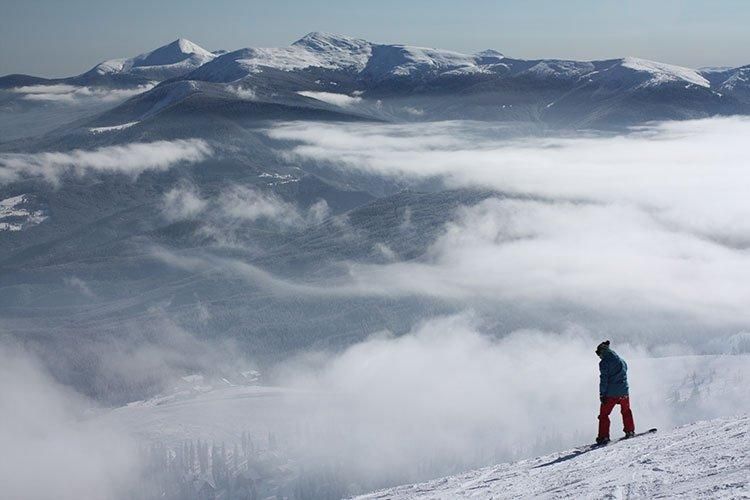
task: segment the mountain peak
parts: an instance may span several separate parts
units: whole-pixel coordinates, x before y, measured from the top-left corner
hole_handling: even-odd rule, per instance
[[[492,49],[488,49],[482,51],[475,54],[475,57],[483,64],[489,64],[499,62],[506,57],[503,54],[496,50]]]
[[[365,40],[337,34],[324,32],[311,32],[293,43],[293,46],[306,48],[310,50],[321,51],[348,49],[346,50],[359,49],[371,44]]]
[[[134,66],[156,66],[174,64],[189,58],[194,57],[200,60],[209,60],[214,57],[213,54],[187,39],[179,38],[172,42],[147,53],[142,54],[134,58]]]
[[[179,38],[152,51],[129,58],[107,60],[94,67],[87,75],[95,74],[101,76],[121,74],[127,73],[152,80],[159,81],[181,75],[200,66],[216,57],[215,55],[189,40],[183,38]]]

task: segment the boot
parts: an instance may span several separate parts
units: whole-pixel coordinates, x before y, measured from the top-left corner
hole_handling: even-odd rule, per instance
[[[596,445],[605,445],[609,443],[610,441],[609,437],[597,437],[596,440]]]
[[[624,439],[628,439],[633,437],[635,436],[635,432],[634,431],[630,431],[625,433]]]

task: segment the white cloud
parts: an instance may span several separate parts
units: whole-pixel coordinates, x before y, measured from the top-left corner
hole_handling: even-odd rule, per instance
[[[165,193],[164,198],[164,215],[168,220],[173,221],[188,219],[192,218],[203,212],[207,205],[207,202],[201,198],[195,187],[191,185],[182,185],[172,189]]]
[[[424,110],[419,108],[411,107],[404,107],[403,109],[409,114],[416,116],[423,116],[424,114]]]
[[[628,204],[586,204],[538,202],[491,198],[475,206],[461,209],[457,217],[429,249],[425,259],[384,265],[352,265],[350,271],[357,288],[379,294],[407,293],[466,301],[477,300],[531,305],[562,304],[616,317],[632,315],[639,317],[659,312],[685,316],[709,322],[748,323],[750,319],[746,305],[750,299],[750,258],[746,253],[666,226],[647,212]]]
[[[107,146],[92,150],[83,150],[79,149],[63,152],[51,152],[20,154],[0,154],[0,181],[9,182],[24,177],[42,177],[51,182],[58,182],[61,175],[71,172],[82,176],[89,172],[119,173],[136,176],[148,170],[166,170],[179,163],[192,163],[200,161],[212,154],[212,149],[205,141],[197,139],[188,140],[158,141],[147,143],[133,143],[120,146]]]
[[[73,276],[65,279],[65,284],[74,289],[75,289],[85,296],[92,299],[95,295],[91,289],[85,281],[75,276]]]
[[[210,222],[216,236],[227,235],[228,228],[235,222],[250,221],[248,222],[266,221],[283,228],[289,228],[320,223],[330,215],[330,210],[325,200],[319,200],[305,210],[283,200],[270,191],[263,191],[252,186],[230,185],[211,198],[202,198],[196,187],[188,184],[183,184],[165,193],[164,200],[164,213],[168,220],[178,220],[194,218],[200,214]]]
[[[709,325],[702,337],[723,334],[719,325],[743,328],[750,323],[746,305],[750,299],[750,201],[745,189],[750,183],[750,150],[744,145],[750,130],[750,120],[743,118],[718,119],[654,124],[624,136],[578,136],[574,138],[508,138],[506,129],[489,125],[453,122],[400,125],[347,124],[283,125],[268,131],[271,137],[300,141],[292,154],[349,169],[411,179],[441,177],[449,186],[499,190],[520,197],[516,200],[496,198],[462,210],[421,259],[377,265],[350,264],[350,282],[339,285],[362,294],[391,296],[395,294],[421,295],[465,303],[480,303],[538,311],[538,316],[552,319],[550,308],[561,308],[577,320],[596,314],[606,324],[647,324],[663,333],[678,324]]]
[[[580,199],[604,202],[632,202],[658,211],[659,216],[683,228],[710,236],[750,243],[750,201],[744,189],[750,179],[746,166],[750,161],[750,149],[745,147],[745,139],[750,132],[750,118],[723,118],[717,119],[662,123],[647,127],[626,136],[519,139],[508,138],[506,127],[464,122],[451,122],[399,125],[349,124],[289,124],[268,130],[270,137],[300,141],[292,153],[297,156],[327,162],[342,168],[413,179],[441,176],[449,186],[476,187],[555,198]]]
[[[235,87],[229,87],[230,92],[234,93],[240,99],[252,101],[256,100],[257,96],[255,90],[248,87],[244,87],[239,86]]]
[[[408,334],[397,338],[384,331],[337,354],[309,354],[290,363],[281,382],[315,398],[302,412],[321,438],[311,444],[318,456],[333,457],[354,471],[366,471],[367,479],[391,480],[399,474],[414,474],[410,480],[419,480],[418,465],[428,461],[444,475],[457,466],[467,468],[559,450],[591,441],[596,434],[598,402],[598,360],[593,350],[601,340],[576,327],[560,333],[520,330],[500,338],[483,333],[481,323],[469,313],[425,321]],[[750,408],[742,399],[740,383],[726,388],[725,382],[734,377],[739,383],[750,375],[745,358],[711,358],[690,357],[651,359],[644,349],[613,339],[613,348],[628,360],[631,394],[637,426],[666,428],[695,419],[732,413]],[[674,399],[691,375],[702,384],[698,401],[690,405]],[[709,374],[719,366],[726,366],[713,382]],[[336,429],[345,429],[345,438],[336,440]],[[614,416],[613,427],[617,429],[619,416]]]
[[[363,98],[356,96],[353,97],[345,94],[313,91],[301,91],[297,94],[308,97],[330,104],[341,107],[351,107],[361,102]]]
[[[228,217],[236,219],[254,221],[261,219],[269,220],[282,225],[298,225],[302,223],[302,217],[295,206],[280,199],[272,193],[260,191],[253,188],[236,185],[223,192],[217,201],[223,213]]]
[[[12,88],[11,92],[21,95],[21,99],[29,101],[50,102],[68,104],[80,104],[93,101],[108,102],[120,101],[149,90],[155,86],[153,84],[143,85],[130,89],[112,89],[100,87],[78,86],[63,84],[56,84],[52,85],[35,85]]]
[[[3,494],[6,498],[44,499],[119,498],[136,482],[140,472],[138,448],[127,434],[90,418],[90,410],[94,404],[54,381],[35,360],[20,350],[0,344],[0,440],[3,444],[4,462],[0,472]]]

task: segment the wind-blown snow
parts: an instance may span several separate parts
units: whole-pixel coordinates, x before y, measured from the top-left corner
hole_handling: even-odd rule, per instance
[[[668,82],[683,81],[707,88],[710,88],[710,82],[695,70],[687,68],[631,57],[626,57],[622,62],[623,67],[637,71],[649,73],[652,76],[646,85],[653,86]]]
[[[708,498],[747,498],[750,494],[750,455],[748,451],[748,439],[750,435],[750,416],[700,422],[684,426],[673,431],[639,437],[582,453],[578,450],[571,450],[533,459],[490,467],[467,473],[420,484],[399,487],[358,497],[362,499],[385,499],[488,498],[540,499],[549,498],[655,498],[663,497]]]

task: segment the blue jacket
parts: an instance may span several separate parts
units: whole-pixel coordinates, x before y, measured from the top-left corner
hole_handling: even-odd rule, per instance
[[[606,349],[599,364],[600,376],[600,387],[599,394],[605,396],[628,396],[629,390],[627,379],[627,363],[612,350]]]

